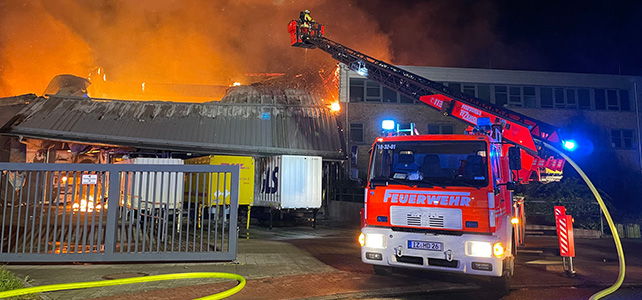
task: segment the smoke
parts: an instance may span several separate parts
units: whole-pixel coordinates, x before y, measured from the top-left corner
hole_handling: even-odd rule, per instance
[[[100,81],[104,75],[105,82],[134,83],[138,86],[143,83],[206,85],[225,85],[246,79],[245,73],[268,72],[297,73],[311,70],[330,69],[336,63],[329,55],[318,50],[305,50],[291,47],[286,23],[296,18],[301,10],[310,9],[314,19],[326,25],[326,36],[380,59],[389,59],[389,37],[380,32],[377,23],[351,1],[336,1],[324,0],[302,1],[223,0],[219,1],[191,0],[178,1],[166,0],[55,0],[27,1],[9,0],[0,2],[0,97],[29,93],[41,93],[53,77],[60,74],[70,74],[86,78],[93,71],[92,82]],[[99,67],[102,74],[95,76]]]
[[[539,63],[537,53],[525,43],[506,42],[505,33],[519,31],[501,23],[502,18],[516,10],[510,12],[502,11],[502,4],[495,1],[460,1],[438,0],[407,1],[402,4],[393,1],[379,0],[357,0],[360,6],[369,11],[380,23],[381,30],[389,36],[392,45],[391,54],[392,64],[407,65],[476,68],[519,68],[524,66],[524,61],[529,61],[531,66]]]

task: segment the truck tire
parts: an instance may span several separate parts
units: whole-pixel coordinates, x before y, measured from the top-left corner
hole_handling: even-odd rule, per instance
[[[498,296],[503,296],[509,294],[510,290],[509,276],[510,274],[508,270],[505,270],[502,276],[500,277],[490,277],[489,282],[488,288],[492,291],[498,294]]]
[[[375,274],[377,275],[388,276],[392,274],[392,268],[387,266],[373,265],[373,269]]]

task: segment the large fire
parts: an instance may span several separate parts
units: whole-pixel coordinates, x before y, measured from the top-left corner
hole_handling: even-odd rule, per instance
[[[256,73],[298,74],[305,70],[324,68],[335,64],[330,56],[320,51],[306,51],[290,47],[286,25],[289,20],[297,18],[300,10],[310,8],[316,20],[329,24],[328,36],[375,57],[388,59],[388,37],[378,32],[373,21],[351,1],[314,0],[310,1],[281,1],[241,0],[237,1],[105,0],[70,0],[16,1],[0,1],[0,97],[29,93],[42,94],[51,79],[60,74],[70,74],[90,79],[89,93],[92,97],[140,100],[162,100],[200,102],[220,99],[225,89],[233,82],[240,81],[245,84],[257,79],[244,75]]]

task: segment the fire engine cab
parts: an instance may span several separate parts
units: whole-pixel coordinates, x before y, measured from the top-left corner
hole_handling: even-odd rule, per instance
[[[507,278],[512,275],[515,243],[511,221],[512,201],[511,188],[514,183],[511,173],[521,164],[518,156],[514,156],[512,164],[509,158],[520,150],[501,142],[501,126],[491,126],[489,119],[480,119],[481,124],[463,135],[402,135],[393,132],[379,138],[373,143],[365,197],[365,225],[360,236],[362,261],[373,265],[376,273],[387,273],[386,267],[421,268]]]

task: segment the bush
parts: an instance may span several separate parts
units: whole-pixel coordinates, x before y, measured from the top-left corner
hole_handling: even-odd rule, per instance
[[[573,226],[577,228],[594,229],[600,229],[600,208],[596,199],[584,181],[578,178],[570,177],[565,177],[562,181],[545,184],[534,182],[527,185],[521,185],[515,193],[524,197],[525,201],[525,210],[527,222],[532,223],[538,223],[542,225],[555,225],[554,206],[565,206],[567,214],[572,215],[575,221]],[[616,212],[612,204],[611,198],[603,192],[599,191],[600,195],[606,204],[611,214]]]
[[[6,291],[24,288],[24,282],[29,281],[26,277],[24,281],[16,277],[10,272],[0,267],[0,291]],[[17,297],[9,298],[12,299],[42,299],[34,294],[28,294],[30,295],[25,295]]]

